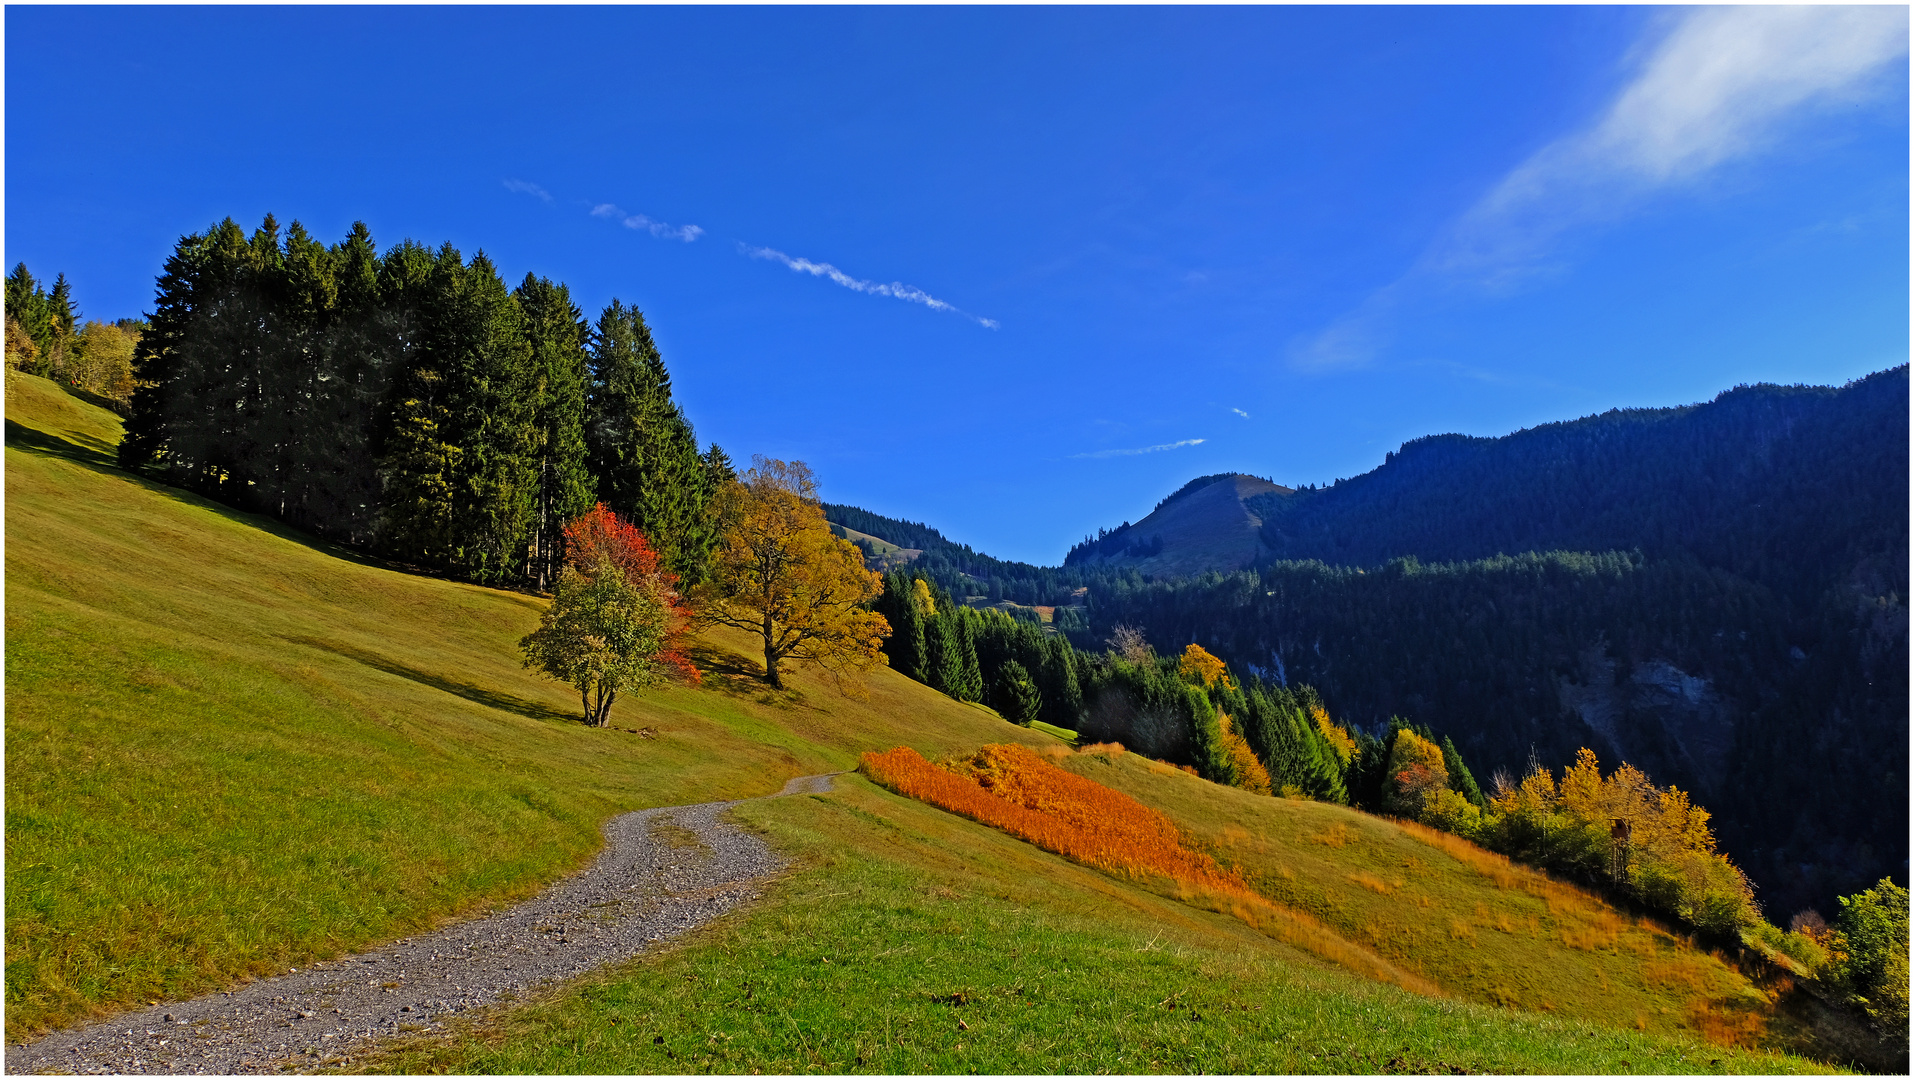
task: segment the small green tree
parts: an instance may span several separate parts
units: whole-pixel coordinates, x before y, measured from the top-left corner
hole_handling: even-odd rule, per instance
[[[1835,978],[1847,987],[1853,1003],[1863,1009],[1884,1033],[1903,1042],[1907,1039],[1909,1018],[1909,892],[1885,877],[1874,888],[1838,900],[1842,908],[1836,920],[1839,931],[1834,942],[1839,957]]]
[[[639,690],[656,685],[675,673],[697,682],[698,672],[676,647],[685,619],[670,574],[658,568],[658,556],[639,533],[599,505],[564,531],[571,556],[559,576],[553,601],[537,629],[519,642],[527,666],[570,684],[580,692],[585,724],[606,727],[612,704],[621,690]]]

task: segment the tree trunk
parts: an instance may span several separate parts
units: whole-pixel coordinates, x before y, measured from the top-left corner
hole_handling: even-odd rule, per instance
[[[764,654],[765,658],[766,680],[773,689],[783,689],[778,666],[778,657],[773,645],[774,637],[771,619],[766,615],[763,625]]]

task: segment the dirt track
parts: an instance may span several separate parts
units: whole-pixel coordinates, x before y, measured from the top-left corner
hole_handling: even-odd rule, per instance
[[[605,826],[606,846],[592,866],[519,906],[430,934],[402,939],[378,951],[347,957],[189,1001],[158,1006],[6,1049],[7,1073],[222,1074],[281,1071],[340,1064],[381,1037],[434,1027],[445,1016],[496,1003],[546,982],[571,978],[702,925],[756,895],[755,885],[787,864],[758,838],[717,819],[735,801],[643,810],[616,817]],[[779,795],[828,792],[831,775],[793,778]]]

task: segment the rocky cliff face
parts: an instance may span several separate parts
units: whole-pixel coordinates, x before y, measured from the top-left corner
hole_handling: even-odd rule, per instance
[[[1575,674],[1559,678],[1558,689],[1563,710],[1583,723],[1599,745],[1591,745],[1607,769],[1626,761],[1646,770],[1659,781],[1689,788],[1705,800],[1719,793],[1726,779],[1735,730],[1735,708],[1723,699],[1708,679],[1692,675],[1661,659],[1634,664],[1627,672],[1599,645],[1584,651]]]

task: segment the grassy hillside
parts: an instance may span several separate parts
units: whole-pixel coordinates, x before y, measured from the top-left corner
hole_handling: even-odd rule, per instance
[[[832,533],[840,538],[850,540],[865,553],[867,568],[880,571],[899,565],[907,564],[924,553],[920,549],[905,548],[875,536],[831,522],[829,526]]]
[[[1258,892],[1316,916],[1348,937],[1464,999],[1574,1017],[1612,1027],[1721,1038],[1763,1029],[1769,999],[1731,967],[1649,921],[1622,915],[1600,899],[1447,834],[1378,818],[1334,804],[1259,797],[1133,756],[1074,755],[1064,763],[1075,772],[1154,806],[1165,807],[1221,860],[1240,868]]]
[[[1268,553],[1260,538],[1262,518],[1248,508],[1248,500],[1289,495],[1292,490],[1249,475],[1235,474],[1174,494],[1136,524],[1117,530],[1091,551],[1072,557],[1083,565],[1106,565],[1129,568],[1151,575],[1190,576],[1207,572],[1243,569],[1267,557]]]
[[[129,476],[110,465],[120,421],[43,380],[10,372],[7,384],[7,972],[7,1031],[14,1040],[113,1008],[196,993],[401,935],[485,905],[524,896],[589,860],[599,845],[598,822],[622,809],[772,793],[790,776],[851,767],[860,751],[904,741],[949,750],[998,737],[1042,739],[885,671],[873,673],[866,698],[848,698],[799,670],[790,695],[770,695],[751,677],[750,642],[714,635],[700,654],[711,675],[703,689],[669,688],[619,702],[609,731],[582,728],[571,691],[521,669],[514,643],[537,624],[537,598],[396,572],[247,515]]]
[[[591,858],[602,819],[623,809],[775,792],[790,775],[851,767],[860,751],[907,743],[933,758],[1012,739],[1061,752],[1062,744],[882,670],[854,697],[798,668],[791,693],[771,694],[750,677],[749,640],[712,636],[699,652],[707,683],[621,701],[608,731],[577,725],[571,693],[520,668],[514,642],[536,623],[539,599],[402,573],[112,468],[118,420],[28,376],[7,382],[7,1026],[11,1040],[133,1004],[194,994],[365,946],[526,895]],[[1701,1042],[1687,1002],[1753,999],[1734,974],[1646,927],[1620,926],[1612,941],[1550,936],[1597,933],[1612,914],[1535,896],[1380,821],[1331,807],[1250,798],[1133,758],[1066,755],[1068,765],[1168,812],[1267,887],[1357,940],[1408,959],[1453,997],[1425,998],[1360,979],[1218,915],[1063,861],[1011,838],[844,776],[835,794],[745,804],[737,815],[800,860],[764,901],[671,948],[371,1065],[486,1071],[1371,1071],[1449,1068],[1512,1071],[1801,1071],[1807,1062]],[[1436,941],[1486,908],[1469,935]]]
[[[531,1001],[346,1064],[351,1071],[575,1074],[736,1072],[795,1073],[1361,1073],[1394,1072],[1689,1073],[1826,1071],[1798,1058],[1715,1045],[1685,1033],[1644,1032],[1589,1021],[1570,1009],[1534,1012],[1415,994],[1358,977],[1253,931],[1243,924],[1070,863],[990,829],[885,791],[852,774],[831,794],[745,804],[734,813],[801,863],[763,902],[665,949]],[[1116,770],[1149,770],[1133,757]]]

